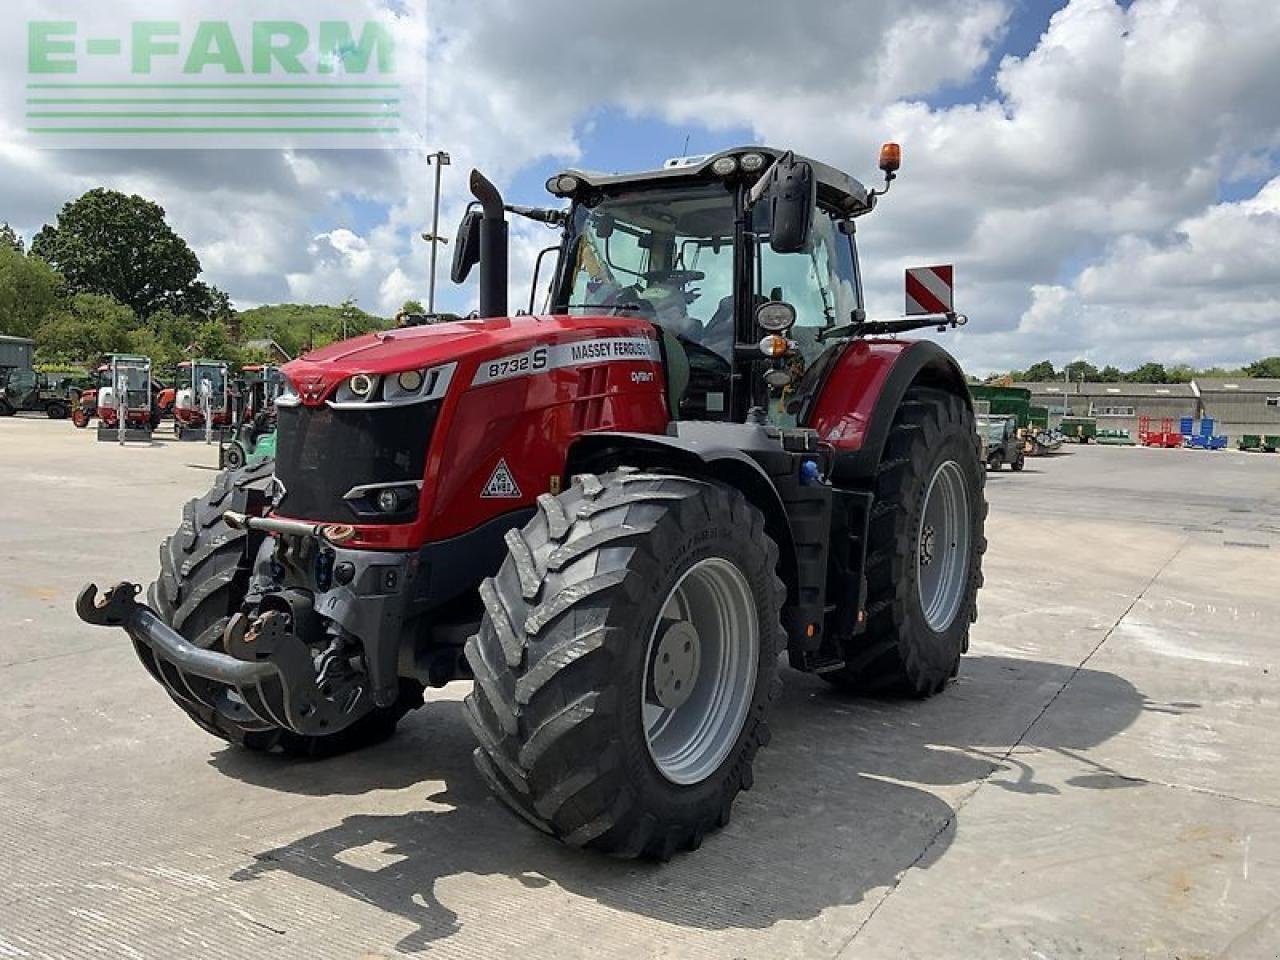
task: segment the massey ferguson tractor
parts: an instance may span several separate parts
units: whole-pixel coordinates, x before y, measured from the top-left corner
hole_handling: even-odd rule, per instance
[[[752,146],[622,177],[569,170],[547,183],[564,208],[510,207],[479,172],[470,177],[476,201],[459,231],[453,274],[459,282],[478,264],[480,308],[474,319],[378,332],[326,347],[284,366],[276,459],[222,475],[209,493],[187,505],[180,528],[160,546],[160,574],[142,604],[136,584],[83,589],[76,606],[85,622],[125,628],[145,666],[198,726],[245,749],[317,757],[383,740],[430,686],[473,680],[464,710],[477,742],[474,762],[494,793],[525,821],[569,844],[624,856],[670,857],[728,821],[736,794],[752,785],[753,757],[769,740],[769,709],[779,690],[778,656],[848,692],[929,697],[956,675],[975,615],[985,541],[984,459],[962,370],[939,346],[885,335],[963,322],[957,314],[872,320],[864,312],[854,228],[895,178],[899,151],[889,144],[880,157],[886,187],[870,191],[845,173],[790,153]],[[507,214],[543,222],[560,233],[546,313],[509,315]]]

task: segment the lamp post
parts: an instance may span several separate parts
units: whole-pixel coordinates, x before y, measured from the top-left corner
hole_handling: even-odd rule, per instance
[[[434,160],[435,170],[433,218],[431,233],[421,235],[430,245],[430,269],[428,307],[428,314],[435,315],[435,294],[438,245],[449,242],[440,237],[438,230],[439,221],[442,168],[451,164],[451,158],[447,152],[441,150],[427,156],[427,162],[430,167]]]

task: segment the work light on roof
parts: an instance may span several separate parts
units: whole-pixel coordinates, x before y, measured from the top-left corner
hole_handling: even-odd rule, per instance
[[[765,158],[762,154],[756,153],[748,153],[741,156],[739,160],[742,170],[748,173],[754,173],[760,171],[765,165]]]
[[[572,196],[581,186],[580,178],[567,174],[560,174],[549,179],[546,184],[546,189],[554,195],[563,197]]]
[[[732,156],[723,156],[715,160],[712,164],[711,171],[718,176],[725,177],[730,176],[738,170],[738,161],[736,157]]]

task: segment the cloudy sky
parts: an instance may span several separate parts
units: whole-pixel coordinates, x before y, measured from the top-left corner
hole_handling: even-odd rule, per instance
[[[897,0],[827,0],[781,4],[732,0],[430,0],[428,134],[424,147],[450,150],[442,217],[452,227],[464,206],[465,171],[478,165],[517,202],[542,203],[545,176],[567,165],[615,171],[656,166],[667,157],[748,142],[793,147],[871,181],[881,140],[903,143],[902,175],[886,203],[860,224],[859,239],[872,316],[900,312],[902,268],[917,263],[955,262],[958,302],[971,324],[946,342],[976,374],[1038,360],[1233,364],[1280,352],[1280,13],[1273,0]],[[47,151],[34,148],[21,129],[0,130],[0,216],[29,237],[68,199],[101,184],[154,197],[197,251],[209,278],[243,306],[284,300],[334,302],[353,296],[368,310],[390,314],[406,297],[426,298],[426,248],[418,236],[430,218],[430,180],[421,152],[325,151]],[[515,226],[512,290],[524,301],[532,257],[553,236],[540,226]],[[451,288],[442,276],[441,306],[469,310],[475,291]]]

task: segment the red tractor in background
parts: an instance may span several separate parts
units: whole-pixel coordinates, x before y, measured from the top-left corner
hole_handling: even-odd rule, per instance
[[[177,384],[172,405],[175,437],[179,440],[193,440],[204,439],[208,442],[221,437],[224,429],[230,426],[232,421],[228,364],[222,361],[198,359],[180,362],[177,368]]]
[[[480,311],[476,319],[379,332],[327,347],[283,367],[276,460],[222,475],[160,549],[160,573],[143,605],[127,581],[101,596],[88,584],[76,604],[85,622],[124,627],[144,664],[192,720],[211,733],[249,749],[316,757],[384,739],[430,686],[472,679],[464,710],[476,738],[475,763],[495,794],[528,823],[568,843],[624,856],[671,857],[727,821],[736,794],[751,785],[753,756],[769,739],[768,714],[779,687],[778,656],[846,691],[928,697],[956,676],[975,615],[985,541],[984,459],[962,370],[939,346],[884,335],[963,322],[956,314],[870,321],[864,310],[854,228],[896,176],[898,149],[888,144],[880,157],[886,187],[870,191],[847,174],[789,152],[749,146],[621,177],[569,170],[547,182],[565,209],[511,207],[478,171],[470,179],[476,203],[459,230],[452,276],[460,282],[479,264]],[[507,213],[546,223],[560,232],[546,315],[508,315]]]

